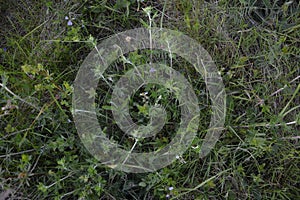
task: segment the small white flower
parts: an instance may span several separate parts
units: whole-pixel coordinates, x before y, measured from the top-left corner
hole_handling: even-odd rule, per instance
[[[185,164],[186,162],[181,156],[177,155],[176,154],[176,159],[178,159],[181,163]]]
[[[170,192],[171,191],[175,188],[171,186],[172,187],[169,187]]]
[[[113,82],[113,81],[112,77],[108,77],[108,80],[112,82]]]
[[[148,92],[144,92],[140,93],[140,96],[147,96],[148,94]]]
[[[65,20],[69,20],[69,17],[67,16],[65,16]]]
[[[124,39],[128,42],[130,42],[132,38],[128,36]]]

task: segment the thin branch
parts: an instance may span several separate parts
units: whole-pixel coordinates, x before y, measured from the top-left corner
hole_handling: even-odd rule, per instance
[[[10,156],[18,155],[30,152],[36,151],[36,149],[29,149],[31,150],[27,150],[15,153],[12,153],[4,155],[0,155],[0,158],[4,158]]]
[[[285,85],[283,85],[285,86],[281,88],[271,94],[270,96],[274,96],[275,95],[283,90],[289,86]],[[290,84],[299,79],[300,77],[300,76],[298,76],[291,81],[288,83]]]
[[[41,109],[39,107],[31,103],[26,101],[27,100],[22,99],[21,97],[14,93],[8,88],[1,83],[0,82],[0,86],[3,88],[9,93],[21,101],[25,103],[38,110]]]

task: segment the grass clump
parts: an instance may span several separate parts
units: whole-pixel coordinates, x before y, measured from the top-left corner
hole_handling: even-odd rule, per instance
[[[179,0],[169,1],[147,1],[133,0],[99,1],[69,0],[58,2],[47,0],[38,1],[30,0],[1,1],[0,80],[0,199],[193,199],[297,199],[300,195],[299,184],[300,178],[299,131],[300,120],[299,109],[300,95],[299,38],[300,6],[297,1],[244,1],[240,0],[202,1]],[[225,126],[221,137],[213,151],[203,159],[199,159],[200,148],[210,120],[210,103],[202,77],[183,59],[174,55],[171,66],[182,74],[192,85],[201,107],[199,130],[190,148],[172,164],[156,172],[141,174],[134,174],[117,171],[104,166],[91,156],[80,141],[72,117],[72,84],[82,62],[95,45],[111,35],[133,28],[150,26],[168,28],[180,31],[196,40],[209,52],[221,73],[227,94],[227,110]],[[177,127],[180,114],[178,103],[165,88],[154,85],[148,85],[140,89],[131,99],[130,110],[132,118],[140,124],[147,124],[147,106],[144,102],[154,103],[159,96],[168,113],[169,122],[157,136],[143,141],[135,148],[137,152],[151,151],[169,143]],[[117,126],[113,118],[109,102],[112,92],[104,81],[99,81],[96,98],[99,122],[110,136],[126,149],[130,149],[135,141],[123,133]],[[106,78],[116,81],[127,71],[137,65],[148,63],[150,58],[154,61],[170,64],[170,55],[166,52],[149,50],[130,52],[125,58],[133,64],[118,59],[105,73]]]

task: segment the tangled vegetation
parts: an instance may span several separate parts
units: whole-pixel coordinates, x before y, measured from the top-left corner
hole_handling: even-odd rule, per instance
[[[270,0],[259,1],[253,0],[221,0],[217,1],[191,0],[71,0],[58,1],[50,0],[0,0],[0,130],[0,199],[190,199],[297,199],[300,195],[300,151],[299,146],[300,134],[300,5],[298,1]],[[103,165],[89,153],[79,139],[72,116],[72,102],[73,84],[76,74],[85,58],[96,45],[113,34],[139,27],[162,27],[183,32],[200,43],[209,53],[215,62],[222,76],[227,95],[227,107],[226,120],[222,134],[214,149],[204,159],[199,159],[199,152],[210,118],[210,105],[202,77],[180,57],[175,57],[171,64],[193,85],[194,92],[199,98],[201,111],[199,130],[190,148],[171,165],[152,173],[133,174],[114,170]],[[139,124],[147,124],[149,120],[147,103],[156,103],[158,97],[168,113],[168,122],[158,136],[142,141],[135,151],[153,151],[170,142],[177,127],[180,114],[178,104],[164,87],[153,84],[140,88],[133,96],[129,105],[132,118]],[[103,80],[98,86],[96,97],[99,124],[108,132],[108,137],[112,138],[126,149],[130,149],[135,141],[120,130],[114,121],[109,103],[111,91]],[[121,59],[115,62],[111,68],[105,72],[106,79],[115,81],[132,67],[129,62],[137,65],[148,63],[150,58],[158,62],[170,63],[168,53],[151,50],[130,52],[125,56],[128,62]]]

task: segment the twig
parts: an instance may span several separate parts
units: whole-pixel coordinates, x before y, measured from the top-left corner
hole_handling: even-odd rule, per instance
[[[4,155],[0,155],[0,158],[2,158],[10,156],[19,155],[25,153],[36,151],[36,149],[29,149],[31,150],[27,150],[15,153],[12,153]]]
[[[135,147],[138,141],[137,137],[136,139],[135,137],[135,142],[130,151],[123,162],[122,165],[124,165],[128,159],[130,154],[131,154]]]
[[[289,86],[285,85],[283,85],[285,86],[281,88],[271,94],[270,96],[274,96],[275,95],[283,90]],[[289,82],[290,84],[299,79],[300,77],[300,76],[297,76],[297,77],[293,79],[293,80]]]
[[[243,128],[258,127],[273,127],[271,126],[277,127],[285,125],[290,125],[297,124],[297,122],[295,121],[291,121],[293,122],[289,122],[282,124],[277,124],[263,123],[259,123],[251,125],[235,126],[232,127],[236,128]]]
[[[25,103],[38,110],[41,109],[39,107],[31,103],[26,101],[26,100],[23,99],[19,96],[14,93],[8,88],[1,83],[0,82],[0,86],[3,88],[9,93],[21,101]]]
[[[14,135],[20,133],[27,131],[31,129],[38,128],[42,127],[44,125],[39,125],[41,126],[27,128],[22,130],[16,131],[12,133],[6,135],[1,138],[1,140],[2,140],[6,138]]]
[[[197,186],[193,188],[190,188],[186,189],[186,192],[181,193],[171,199],[176,199],[181,196],[185,195],[198,189],[202,187],[210,181],[218,177],[224,173],[230,171],[231,169],[230,167],[229,169],[222,171],[215,175],[207,179],[201,183]]]

